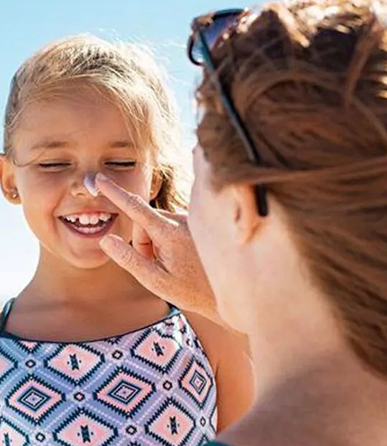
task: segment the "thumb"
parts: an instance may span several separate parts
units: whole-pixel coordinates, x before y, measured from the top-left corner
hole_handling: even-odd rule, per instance
[[[163,273],[162,269],[157,266],[154,261],[141,255],[138,251],[124,241],[121,237],[111,234],[109,234],[100,241],[100,246],[105,253],[115,262],[121,267],[132,275],[144,286],[148,289],[154,292],[156,285],[160,287],[161,280]],[[161,291],[157,289],[158,293]]]

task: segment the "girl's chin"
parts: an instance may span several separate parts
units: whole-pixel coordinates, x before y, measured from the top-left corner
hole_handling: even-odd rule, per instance
[[[103,252],[98,243],[92,247],[69,246],[69,244],[54,247],[40,243],[40,258],[44,263],[42,264],[48,266],[55,271],[62,268],[66,269],[67,267],[80,269],[83,270],[91,270],[111,266],[116,264]]]
[[[87,270],[98,269],[110,266],[114,262],[105,254],[103,253],[98,256],[92,256],[84,257],[72,258],[71,264],[75,267],[80,269]]]
[[[66,264],[75,268],[85,270],[89,270],[106,267],[112,264],[114,262],[99,248],[94,250],[84,250],[80,251],[76,250],[73,250],[64,255],[64,252],[56,253],[56,257],[59,258],[64,265]]]

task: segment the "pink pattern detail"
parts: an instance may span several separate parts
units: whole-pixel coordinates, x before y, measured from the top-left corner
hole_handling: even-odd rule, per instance
[[[62,430],[57,435],[58,439],[72,446],[84,446],[86,443],[94,446],[100,446],[108,443],[110,439],[114,437],[114,431],[107,426],[102,424],[85,414],[81,413]]]
[[[14,367],[13,362],[8,359],[5,356],[1,355],[1,351],[0,354],[0,378],[3,376]]]
[[[26,446],[27,444],[26,437],[11,426],[8,422],[4,420],[1,422],[0,429],[0,437],[1,439],[6,438],[8,439],[10,445],[21,446]]]
[[[67,376],[74,381],[78,381],[82,379],[90,373],[101,361],[100,356],[89,351],[77,345],[68,345],[50,360],[48,364],[51,368]]]
[[[23,384],[16,392],[12,394],[9,400],[9,406],[12,407],[25,414],[37,422],[51,409],[56,405],[62,401],[62,397],[60,393],[50,389],[35,380],[32,376],[28,381]]]
[[[184,377],[181,382],[182,387],[188,391],[201,405],[206,399],[211,386],[211,380],[206,371],[204,367],[199,364],[195,361],[193,361],[192,365]]]
[[[171,445],[182,444],[194,427],[194,423],[192,419],[180,409],[171,403],[160,414],[149,426],[149,431],[160,437]]]
[[[37,342],[25,341],[20,341],[20,344],[24,346],[28,351],[33,352],[34,350],[38,345],[38,343]]]
[[[148,383],[129,374],[124,371],[120,371],[111,381],[99,391],[97,393],[97,399],[106,403],[111,406],[115,407],[129,415],[135,408],[153,392],[153,387]]]
[[[176,340],[168,337],[162,337],[156,332],[151,332],[135,349],[135,353],[150,362],[160,367],[167,367],[181,347]]]

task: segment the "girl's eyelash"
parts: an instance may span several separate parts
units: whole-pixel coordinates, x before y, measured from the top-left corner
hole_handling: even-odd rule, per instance
[[[135,161],[109,161],[104,164],[109,165],[113,165],[127,167],[131,167],[136,165],[138,163]]]
[[[125,167],[132,167],[136,165],[138,163],[135,161],[109,161],[104,164],[109,165]],[[50,163],[46,162],[48,163],[39,163],[39,167],[46,168],[66,167],[71,165],[71,163],[55,162]]]
[[[46,168],[61,167],[65,167],[70,166],[70,163],[52,162],[54,163],[39,163],[39,167]]]

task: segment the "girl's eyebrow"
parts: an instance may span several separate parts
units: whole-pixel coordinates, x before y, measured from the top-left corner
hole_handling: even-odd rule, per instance
[[[60,140],[45,139],[41,141],[40,141],[32,146],[31,149],[32,150],[45,149],[49,149],[64,148],[68,147],[72,144],[68,141]]]
[[[53,149],[68,148],[77,145],[73,142],[62,140],[44,139],[35,144],[31,148],[31,150],[46,149]],[[133,151],[135,147],[132,141],[126,140],[117,140],[107,143],[106,146],[108,148],[127,148]]]
[[[112,148],[127,148],[131,150],[132,150],[136,147],[135,146],[132,141],[126,140],[116,140],[118,141],[114,141],[108,144],[107,143],[107,147]]]

